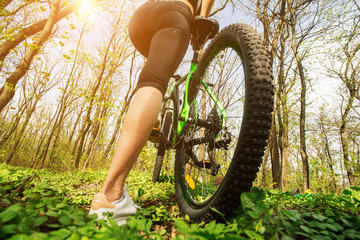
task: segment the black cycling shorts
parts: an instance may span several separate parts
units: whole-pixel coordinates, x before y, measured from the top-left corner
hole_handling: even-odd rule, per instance
[[[129,35],[132,42],[135,47],[147,60],[140,74],[138,82],[137,89],[147,86],[151,86],[160,90],[164,96],[169,80],[176,70],[181,62],[187,50],[190,39],[190,23],[192,19],[192,14],[190,9],[185,3],[178,1],[166,1],[162,2],[157,0],[153,2],[149,1],[136,10],[129,24]]]

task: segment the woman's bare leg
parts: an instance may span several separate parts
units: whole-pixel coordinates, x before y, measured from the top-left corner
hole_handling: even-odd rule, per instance
[[[158,117],[160,111],[163,98],[162,94],[158,89],[151,87],[142,87],[137,91],[125,117],[122,130],[111,163],[107,177],[102,188],[101,192],[105,194],[107,198],[110,202],[117,200],[122,196],[123,192],[124,183],[127,176],[140,153],[146,142]]]

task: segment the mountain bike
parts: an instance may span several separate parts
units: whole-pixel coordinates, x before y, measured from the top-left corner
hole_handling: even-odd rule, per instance
[[[192,44],[194,52],[189,73],[182,77],[177,75],[173,77],[174,81],[171,92],[164,97],[160,118],[160,126],[158,130],[153,130],[152,134],[158,134],[160,141],[156,145],[158,151],[153,176],[153,182],[158,180],[162,165],[165,152],[170,149],[175,149],[175,179],[176,195],[180,211],[194,221],[208,221],[233,215],[240,205],[240,194],[250,190],[252,183],[255,179],[266,147],[272,120],[273,102],[273,85],[272,68],[264,45],[260,37],[253,28],[245,24],[231,24],[220,31],[217,21],[199,18],[192,30],[193,34],[197,36]],[[212,39],[205,51],[200,58],[200,51],[208,39]]]

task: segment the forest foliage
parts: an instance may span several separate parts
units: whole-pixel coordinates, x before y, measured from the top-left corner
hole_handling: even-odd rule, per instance
[[[16,239],[57,239],[62,235],[76,240],[82,237],[107,238],[122,236],[133,239],[151,238],[204,239],[306,239],[359,239],[360,126],[359,122],[360,39],[360,6],[356,0],[308,0],[216,1],[214,16],[222,25],[228,20],[224,16],[232,16],[232,20],[249,23],[262,35],[273,65],[275,97],[273,124],[263,162],[253,186],[259,189],[243,194],[238,217],[232,220],[224,219],[225,223],[189,223],[186,218],[181,218],[174,205],[173,172],[174,151],[167,153],[160,183],[150,184],[150,177],[154,164],[155,148],[149,143],[140,155],[128,182],[132,196],[144,209],[129,221],[128,227],[118,228],[112,223],[99,222],[87,214],[90,199],[99,188],[103,180],[121,130],[121,124],[136,85],[136,79],[144,62],[143,58],[133,47],[128,37],[127,25],[134,10],[143,1],[98,1],[96,6],[89,12],[77,1],[4,0],[0,5],[0,163],[1,192],[0,213],[1,237]],[[180,67],[178,74],[187,70]],[[190,62],[187,55],[183,62]]]
[[[276,190],[260,190],[256,187],[250,192],[241,194],[242,204],[239,208],[237,217],[230,219],[224,219],[223,223],[210,222],[192,223],[185,217],[179,216],[179,211],[173,200],[174,196],[174,183],[171,175],[162,175],[159,183],[152,183],[150,174],[139,174],[133,171],[127,180],[130,193],[134,199],[142,208],[135,216],[128,219],[126,226],[118,227],[114,221],[107,223],[103,220],[97,220],[92,216],[88,216],[88,211],[90,200],[94,193],[99,190],[100,184],[105,178],[107,172],[103,170],[93,171],[60,173],[9,166],[2,164],[0,168],[0,237],[12,239],[208,239],[322,239],[360,239],[360,188],[353,187],[345,189],[342,194],[301,194]]]

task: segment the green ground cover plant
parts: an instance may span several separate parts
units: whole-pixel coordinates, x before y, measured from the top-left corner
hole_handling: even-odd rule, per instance
[[[92,197],[99,189],[106,176],[106,170],[79,172],[67,172],[63,173],[29,169],[11,166],[3,164],[0,169],[0,239],[208,239],[322,239],[360,239],[360,188],[353,187],[345,190],[341,195],[333,194],[300,194],[275,190],[264,190],[255,188],[250,192],[241,195],[242,204],[235,219],[224,219],[223,222],[197,223],[190,222],[188,218],[180,216],[175,200],[174,181],[172,176],[162,175],[159,183],[151,183],[151,174],[146,173],[132,172],[128,179],[129,193],[142,208],[136,216],[129,218],[127,226],[118,227],[114,221],[107,222],[97,220],[88,214],[89,205]]]

